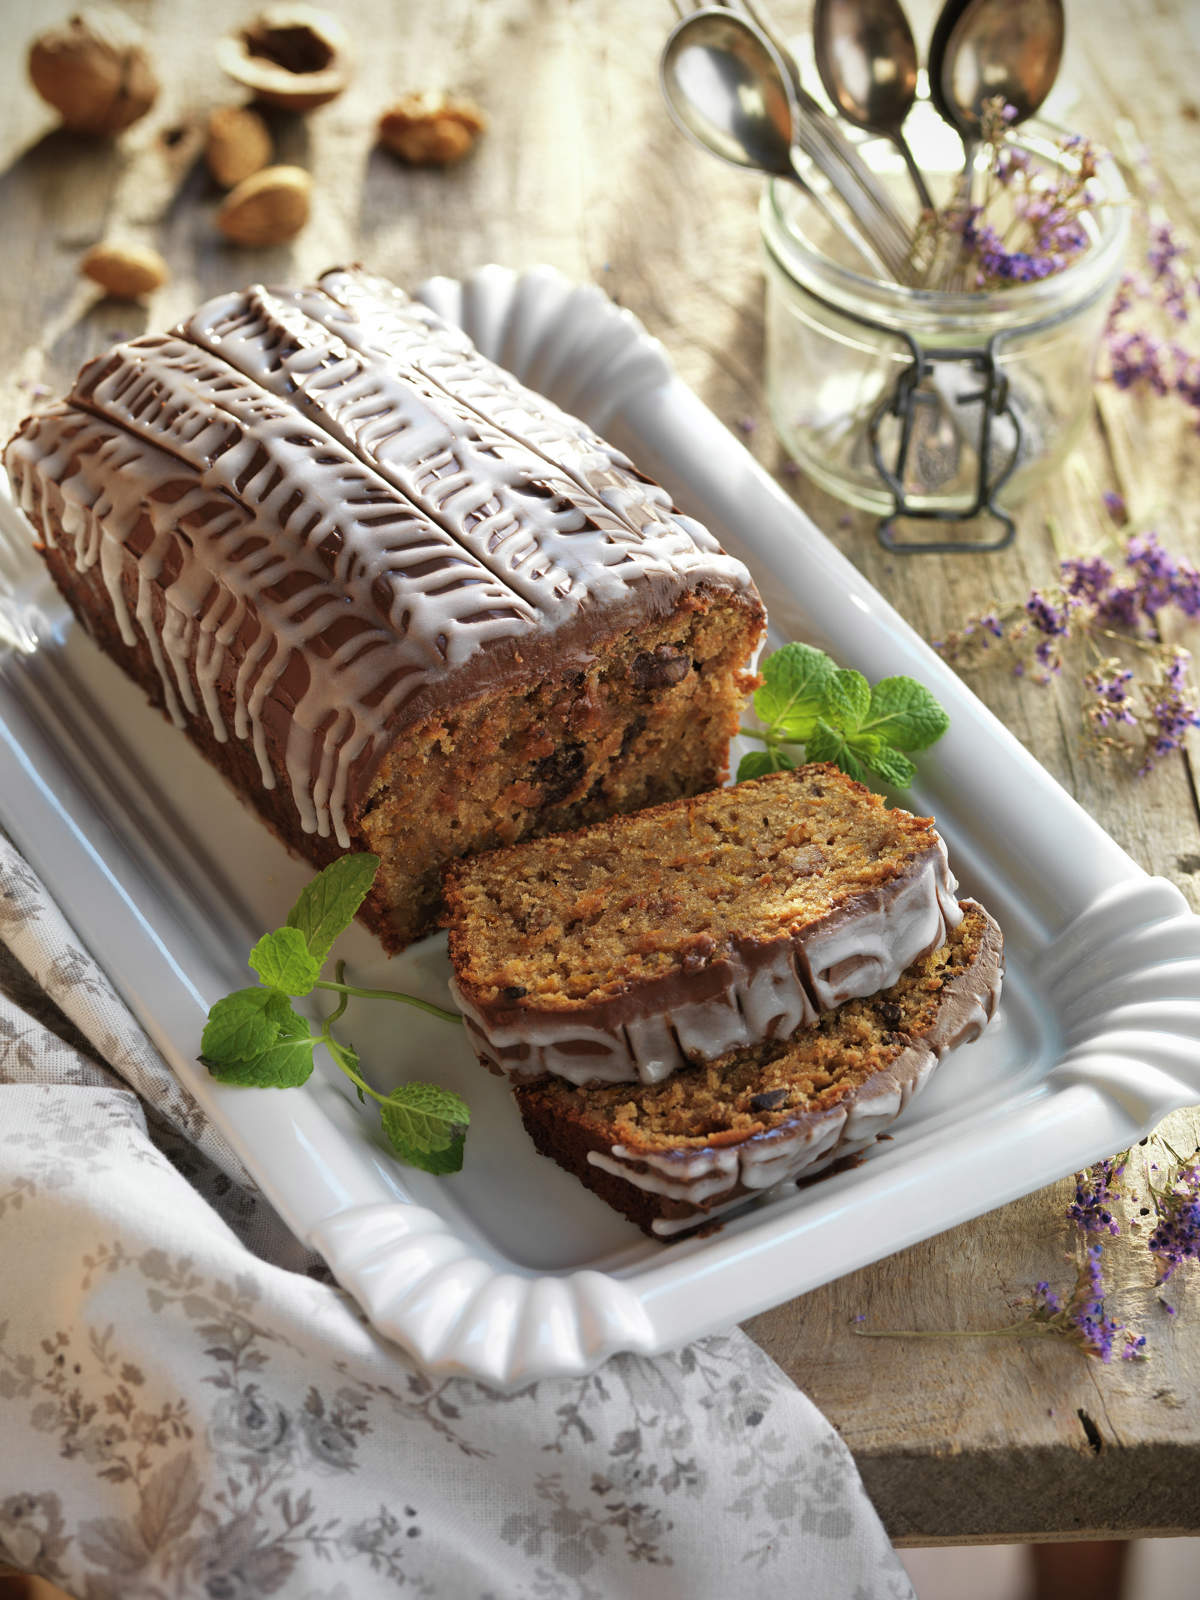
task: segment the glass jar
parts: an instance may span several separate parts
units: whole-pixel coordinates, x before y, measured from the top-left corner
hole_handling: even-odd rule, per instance
[[[917,289],[867,276],[851,248],[797,185],[774,179],[764,192],[759,218],[767,258],[766,385],[773,422],[786,449],[806,474],[837,498],[885,517],[879,536],[897,549],[890,524],[898,513],[957,521],[986,507],[1000,517],[1007,532],[985,548],[997,548],[1012,537],[1011,508],[1058,467],[1080,432],[1089,409],[1092,377],[1108,308],[1121,268],[1129,226],[1127,198],[1114,161],[1103,156],[1095,179],[1107,201],[1081,218],[1091,242],[1067,268],[1042,280],[967,293]],[[1013,139],[1042,167],[1065,164],[1059,131],[1031,120]],[[936,540],[920,548],[959,548]]]

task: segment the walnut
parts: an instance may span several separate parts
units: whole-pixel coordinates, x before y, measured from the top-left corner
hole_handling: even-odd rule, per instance
[[[309,217],[312,182],[308,172],[299,167],[280,165],[265,168],[244,179],[225,198],[216,216],[217,227],[231,242],[252,247],[270,246],[290,240],[302,229]]]
[[[458,161],[468,154],[487,125],[485,116],[472,102],[452,98],[440,93],[421,92],[407,95],[382,114],[378,129],[379,140],[387,149],[406,163],[416,165],[445,165]]]
[[[34,88],[59,114],[65,127],[80,132],[101,135],[118,134],[145,114],[157,99],[159,83],[139,29],[119,11],[85,10],[73,15],[65,24],[39,35],[30,46],[28,69]]]
[[[224,188],[232,188],[270,163],[274,151],[270,132],[263,118],[249,107],[228,106],[216,109],[209,115],[204,159],[214,180]]]
[[[112,298],[127,300],[137,299],[156,290],[168,281],[169,271],[161,255],[150,247],[127,243],[103,242],[88,250],[80,262],[80,272],[99,285]]]
[[[353,56],[348,33],[337,19],[306,4],[279,4],[268,7],[244,27],[218,41],[217,56],[221,68],[263,103],[298,112],[309,111],[330,101],[342,92],[352,76]]]

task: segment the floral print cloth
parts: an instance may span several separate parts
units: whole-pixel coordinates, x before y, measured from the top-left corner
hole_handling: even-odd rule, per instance
[[[912,1590],[865,1494],[850,1455],[827,1421],[739,1329],[653,1360],[622,1355],[586,1379],[541,1381],[508,1396],[467,1380],[432,1378],[374,1332],[317,1259],[290,1236],[186,1091],[174,1079],[22,858],[0,835],[0,1564],[43,1575],[82,1600],[161,1600],[180,1595],[225,1600],[370,1600],[399,1593],[459,1600],[757,1597],[767,1584],[838,1600],[911,1600]]]

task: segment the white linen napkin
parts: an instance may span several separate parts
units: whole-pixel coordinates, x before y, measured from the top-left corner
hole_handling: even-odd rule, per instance
[[[455,1600],[757,1597],[771,1580],[832,1600],[912,1600],[912,1589],[866,1496],[849,1453],[830,1425],[776,1365],[738,1328],[653,1360],[620,1355],[587,1379],[541,1381],[507,1397],[469,1380],[428,1378],[403,1351],[378,1336],[316,1258],[290,1235],[186,1090],[175,1080],[20,855],[0,834],[0,1009],[0,1563],[43,1576],[85,1600],[149,1600],[169,1593],[223,1600],[370,1600],[400,1591]]]

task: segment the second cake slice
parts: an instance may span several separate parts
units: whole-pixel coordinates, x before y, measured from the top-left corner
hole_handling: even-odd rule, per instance
[[[767,776],[567,834],[503,849],[452,864],[445,882],[455,994],[474,1047],[484,1064],[523,1083],[553,1075],[577,1085],[661,1080],[689,1063],[717,1061],[738,1049],[789,1036],[833,1007],[889,987],[913,962],[940,948],[961,917],[945,848],[931,821],[897,809],[827,764]]]

